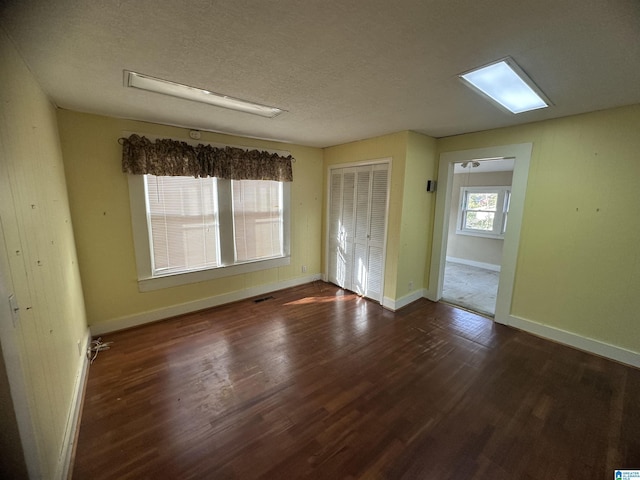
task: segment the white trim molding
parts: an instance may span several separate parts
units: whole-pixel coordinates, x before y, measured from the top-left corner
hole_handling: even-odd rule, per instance
[[[383,297],[382,306],[387,309],[394,312],[420,299],[425,297],[425,289],[418,289],[400,298],[395,300],[388,297]]]
[[[80,358],[74,386],[72,401],[69,410],[64,436],[63,444],[58,462],[56,478],[61,479],[65,479],[69,478],[72,465],[74,447],[78,437],[78,433],[80,425],[81,415],[89,364],[88,355],[88,350],[90,346],[91,336],[90,329],[87,328],[79,349],[79,354]]]
[[[485,269],[493,271],[500,272],[502,266],[498,265],[492,264],[465,259],[461,258],[446,256],[446,261],[448,262],[466,265]]]
[[[597,355],[628,365],[640,368],[640,353],[629,350],[571,332],[513,315],[509,315],[507,325],[543,338],[576,348],[576,349]]]
[[[215,296],[158,309],[131,315],[120,317],[94,325],[90,326],[92,336],[101,335],[138,326],[173,317],[241,300],[287,288],[301,285],[321,279],[321,274],[312,274],[284,281],[262,285]]]

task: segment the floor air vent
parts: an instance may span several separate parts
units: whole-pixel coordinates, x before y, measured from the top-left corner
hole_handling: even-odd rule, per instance
[[[254,300],[254,303],[259,303],[267,300],[274,299],[274,297],[272,296],[268,296],[266,297]]]

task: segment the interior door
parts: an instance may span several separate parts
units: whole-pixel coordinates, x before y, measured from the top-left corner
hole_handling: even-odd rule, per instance
[[[354,246],[352,290],[360,295],[366,295],[369,274],[368,257],[369,232],[370,210],[370,191],[371,171],[370,167],[359,167],[356,173],[356,188]]]
[[[332,169],[330,184],[330,208],[329,231],[329,281],[345,289],[352,290],[354,230],[354,219],[355,169],[345,169]]]
[[[355,201],[356,185],[355,183],[356,173],[355,169],[345,169],[343,173],[343,179],[341,221],[340,241],[339,254],[344,266],[342,274],[342,284],[338,284],[343,288],[349,290],[353,290],[354,242],[355,220]]]
[[[368,297],[378,301],[382,301],[383,291],[384,265],[384,250],[386,234],[387,206],[388,190],[388,166],[384,164],[373,166],[370,199],[370,214],[367,259],[368,281],[365,295]]]
[[[388,164],[384,163],[330,170],[329,231],[328,258],[329,262],[328,275],[329,281],[359,294],[378,301],[382,301],[384,270],[384,250],[385,244],[388,189]]]
[[[342,202],[342,180],[343,176],[341,170],[332,170],[330,180],[329,229],[328,247],[328,280],[337,285],[343,287],[344,283],[345,260],[341,254],[342,224],[341,220]]]

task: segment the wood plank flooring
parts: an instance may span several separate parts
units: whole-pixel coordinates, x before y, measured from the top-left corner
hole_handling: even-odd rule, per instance
[[[90,370],[73,473],[73,479],[347,479],[364,478],[397,479],[608,479],[616,468],[640,468],[640,371],[502,326],[474,314],[422,299],[394,314],[374,303],[320,281],[315,283],[273,293],[273,298],[256,303],[248,300],[105,336],[102,341],[114,341],[111,350],[100,353]]]

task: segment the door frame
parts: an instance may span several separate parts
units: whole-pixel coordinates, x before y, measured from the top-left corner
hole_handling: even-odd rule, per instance
[[[385,224],[382,259],[383,269],[381,288],[381,297],[379,302],[382,306],[385,297],[384,294],[386,271],[386,257],[389,222],[389,208],[391,192],[390,190],[392,174],[392,157],[385,157],[383,158],[353,162],[332,164],[328,166],[326,171],[325,210],[324,261],[324,270],[322,276],[323,281],[329,282],[329,251],[330,241],[329,237],[331,188],[331,174],[332,170],[338,169],[387,164],[388,177],[387,178],[387,190],[385,210]]]
[[[435,218],[429,282],[429,288],[426,295],[427,299],[438,302],[442,297],[448,236],[451,195],[453,184],[454,164],[466,161],[505,158],[514,158],[514,166],[508,225],[504,237],[503,252],[494,319],[497,323],[507,324],[511,310],[517,260],[529,169],[533,143],[523,143],[440,153]]]

